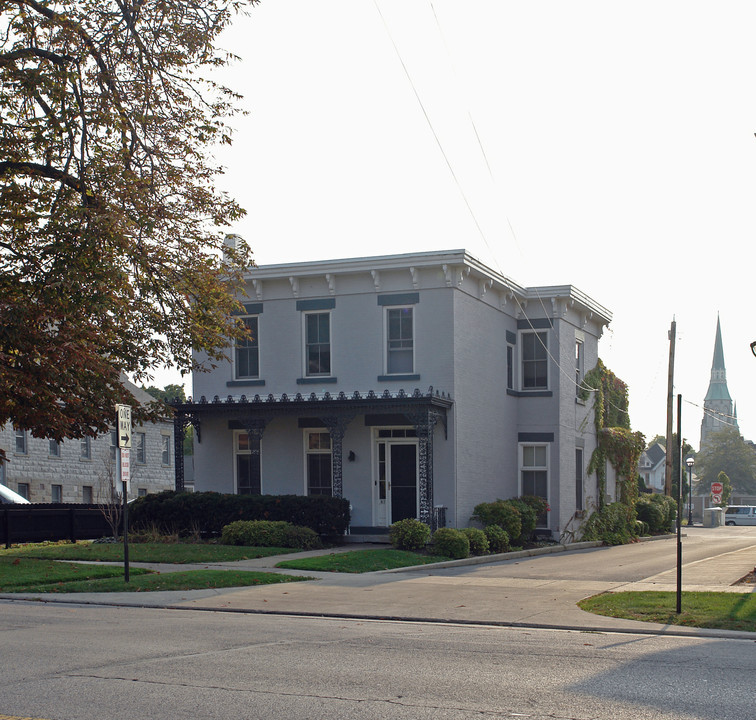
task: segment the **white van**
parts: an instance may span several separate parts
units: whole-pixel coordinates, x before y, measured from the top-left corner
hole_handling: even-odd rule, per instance
[[[725,514],[725,525],[731,526],[738,525],[756,525],[756,506],[737,505],[728,507]]]

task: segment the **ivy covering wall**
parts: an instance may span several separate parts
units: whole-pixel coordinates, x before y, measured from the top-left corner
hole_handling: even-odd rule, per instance
[[[597,366],[585,375],[581,398],[587,402],[593,397],[594,419],[597,436],[597,446],[592,455],[587,469],[589,473],[596,472],[598,477],[598,510],[586,523],[584,538],[593,531],[599,539],[606,539],[605,534],[601,529],[603,516],[607,507],[606,484],[608,462],[616,471],[617,502],[622,506],[613,509],[612,517],[619,515],[623,517],[622,525],[626,525],[627,533],[611,531],[611,541],[623,541],[626,534],[628,538],[634,528],[635,514],[634,509],[638,494],[637,475],[638,462],[645,447],[645,438],[642,433],[631,431],[629,415],[629,398],[627,385],[609,370],[599,358]]]

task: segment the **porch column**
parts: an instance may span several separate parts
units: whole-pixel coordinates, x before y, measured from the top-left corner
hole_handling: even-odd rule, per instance
[[[179,411],[174,411],[174,467],[175,489],[178,493],[184,491],[184,463],[183,442],[185,431],[188,421],[184,413]]]
[[[438,414],[430,411],[407,414],[413,424],[417,433],[419,450],[418,464],[419,520],[431,526],[433,522],[433,437],[435,426],[438,420]]]
[[[353,418],[353,416],[331,416],[320,418],[328,430],[331,438],[332,450],[332,495],[339,498],[343,497],[343,438],[347,427]]]
[[[201,440],[200,425],[199,416],[195,413],[189,413],[174,409],[174,463],[175,491],[180,492],[185,490],[184,479],[184,440],[186,427],[190,424],[194,427],[195,434],[198,444]]]

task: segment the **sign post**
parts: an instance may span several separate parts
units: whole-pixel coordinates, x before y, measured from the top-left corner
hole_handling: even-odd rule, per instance
[[[116,405],[118,445],[120,458],[120,473],[122,484],[122,506],[124,554],[124,582],[129,583],[129,557],[128,534],[128,484],[130,477],[130,454],[132,435],[131,407],[127,405]]]

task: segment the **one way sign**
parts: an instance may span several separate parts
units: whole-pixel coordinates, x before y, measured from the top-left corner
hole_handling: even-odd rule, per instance
[[[131,407],[127,405],[116,405],[117,421],[118,448],[131,448],[132,436]]]

